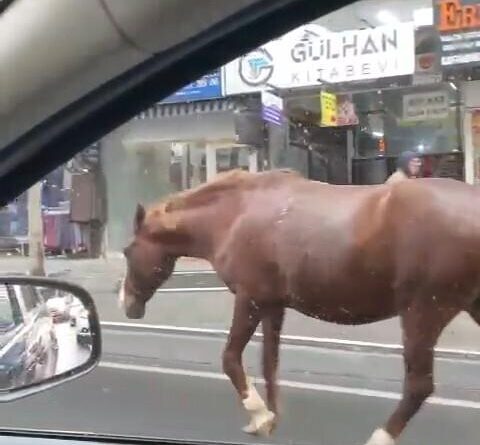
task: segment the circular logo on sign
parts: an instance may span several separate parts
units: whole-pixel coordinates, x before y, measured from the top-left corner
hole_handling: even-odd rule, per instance
[[[269,80],[273,73],[274,66],[273,65],[273,59],[269,52],[263,48],[255,50],[240,58],[239,65],[239,73],[240,77],[244,83],[250,86],[257,86],[265,83]]]
[[[425,70],[430,69],[433,65],[435,61],[435,55],[433,54],[424,54],[426,55],[421,55],[419,58],[419,64],[421,68]]]

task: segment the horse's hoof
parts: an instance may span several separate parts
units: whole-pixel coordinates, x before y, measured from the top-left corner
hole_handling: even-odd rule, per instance
[[[275,414],[269,410],[264,413],[258,414],[256,418],[252,418],[251,422],[243,428],[243,432],[253,435],[258,435],[266,437],[270,435],[273,431],[276,425],[275,420]]]
[[[389,433],[383,429],[377,429],[372,435],[371,437],[365,445],[395,445],[395,441]]]

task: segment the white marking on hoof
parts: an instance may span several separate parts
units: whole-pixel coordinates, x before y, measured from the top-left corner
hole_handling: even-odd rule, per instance
[[[125,289],[124,284],[125,286],[125,279],[124,277],[121,281],[120,286],[118,298],[118,305],[121,310],[125,310]]]
[[[248,396],[242,400],[243,405],[252,418],[249,424],[243,428],[243,431],[250,434],[256,434],[266,436],[270,435],[275,425],[275,414],[266,407],[265,403],[251,382],[248,380]]]
[[[243,429],[244,432],[254,435],[269,436],[273,430],[275,425],[275,414],[268,410],[266,410],[260,414],[252,416],[251,422],[246,426]]]
[[[386,431],[383,429],[376,429],[369,440],[365,445],[395,445],[395,441],[391,435]]]

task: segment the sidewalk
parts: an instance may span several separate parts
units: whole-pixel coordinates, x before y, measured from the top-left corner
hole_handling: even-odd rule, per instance
[[[121,277],[125,271],[125,261],[122,257],[103,259],[70,259],[63,257],[47,257],[45,263],[47,275],[72,277],[68,279],[77,280],[92,278],[98,279],[100,275],[104,275],[109,280],[115,280]],[[13,256],[0,256],[0,273],[26,273],[29,268],[29,257]],[[182,258],[177,261],[175,271],[194,271],[211,270],[211,265],[207,262],[202,260],[187,258]]]

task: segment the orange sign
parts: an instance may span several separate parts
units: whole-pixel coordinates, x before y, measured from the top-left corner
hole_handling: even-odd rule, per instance
[[[450,32],[461,31],[480,28],[480,3],[466,2],[467,1],[461,2],[461,0],[438,0],[438,30],[441,32]]]

